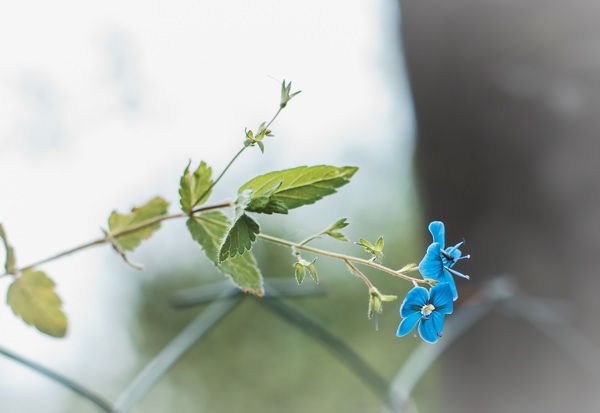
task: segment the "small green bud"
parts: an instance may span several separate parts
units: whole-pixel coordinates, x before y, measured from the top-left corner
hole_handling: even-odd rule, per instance
[[[382,313],[383,307],[383,302],[388,302],[396,300],[398,296],[392,295],[385,295],[380,293],[374,286],[369,289],[370,297],[368,311],[368,318],[371,319],[374,315],[376,319],[376,330],[378,327],[378,314]]]
[[[286,86],[286,83],[284,79],[282,83],[281,96],[280,107],[281,109],[285,108],[288,102],[295,96],[300,93],[301,93],[301,91],[297,91],[291,94],[290,95],[291,86],[291,82],[289,82]]]
[[[384,244],[383,237],[379,237],[374,246],[369,241],[362,239],[356,244],[364,247],[365,251],[371,254],[372,256],[371,260],[378,263],[381,263],[384,255],[383,252],[383,248]]]
[[[298,262],[294,263],[296,280],[297,280],[298,284],[302,283],[305,277],[307,272],[308,272],[313,280],[318,284],[318,276],[314,264],[317,260],[316,258],[309,262],[305,260],[297,253]]]

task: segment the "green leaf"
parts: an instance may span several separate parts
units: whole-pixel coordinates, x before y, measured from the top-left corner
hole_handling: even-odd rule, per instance
[[[228,230],[219,251],[219,262],[223,262],[230,258],[243,254],[246,250],[250,250],[254,241],[256,240],[256,236],[260,231],[259,225],[249,216],[243,213],[238,216]]]
[[[346,218],[342,218],[337,221],[322,232],[322,234],[324,234],[328,235],[333,238],[337,239],[341,241],[348,241],[348,239],[340,232],[336,230],[344,228],[349,225]]]
[[[287,214],[288,210],[284,203],[277,199],[273,196],[274,192],[279,189],[283,181],[278,181],[271,188],[267,188],[263,191],[263,195],[256,198],[252,199],[252,190],[243,190],[238,197],[237,204],[241,203],[243,199],[248,199],[244,208],[246,209],[250,207],[252,211],[257,212],[274,213]]]
[[[9,243],[4,230],[2,224],[0,224],[0,237],[4,244],[6,252],[6,256],[5,267],[6,273],[10,274],[14,274],[15,270],[16,261],[13,247]]]
[[[184,213],[190,214],[193,208],[206,202],[211,193],[210,187],[213,183],[212,178],[212,169],[209,167],[202,161],[192,175],[189,170],[190,164],[188,164],[180,180],[180,187],[179,191],[181,208]]]
[[[169,203],[160,197],[156,197],[143,206],[133,208],[130,214],[124,215],[120,214],[115,211],[112,212],[109,218],[109,228],[112,236],[116,238],[119,245],[125,250],[133,251],[143,240],[149,238],[153,232],[160,228],[160,223],[158,223],[145,227],[123,236],[118,236],[118,233],[134,228],[146,221],[148,221],[166,214],[168,209]]]
[[[221,241],[225,235],[230,225],[228,218],[219,211],[210,211],[188,219],[187,226],[193,238],[201,247],[205,252],[207,256],[215,265],[217,269],[231,278],[233,282],[237,285],[244,291],[260,296],[264,295],[262,274],[258,268],[255,258],[250,251],[246,251],[244,254],[233,257],[219,264],[219,250],[221,245]]]
[[[67,330],[67,319],[61,308],[62,302],[54,290],[55,283],[41,271],[29,270],[24,270],[13,282],[8,289],[7,298],[7,302],[11,307],[15,315],[21,317],[26,324],[34,326],[40,331],[48,335],[55,337],[64,337]]]
[[[254,178],[243,185],[237,192],[241,195],[244,191],[251,190],[251,203],[246,207],[247,211],[271,214],[272,213],[287,213],[287,210],[314,203],[325,196],[335,193],[337,188],[347,184],[358,168],[354,167],[338,167],[322,165],[310,167],[304,166],[265,174]]]

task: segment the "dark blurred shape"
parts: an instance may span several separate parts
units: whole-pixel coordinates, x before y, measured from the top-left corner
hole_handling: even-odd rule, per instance
[[[600,3],[580,0],[569,2],[532,0],[516,1],[462,0],[402,1],[403,39],[418,124],[416,163],[426,218],[445,221],[449,245],[466,236],[466,250],[474,259],[461,263],[461,270],[473,277],[470,282],[459,282],[459,293],[467,295],[470,287],[497,274],[512,273],[520,288],[535,296],[569,299],[573,326],[598,344],[600,340],[600,313],[598,261],[600,246],[600,60]],[[563,351],[520,320],[496,315],[487,317],[449,349],[444,359],[444,412],[563,412],[574,408],[595,410],[600,404],[599,383]]]

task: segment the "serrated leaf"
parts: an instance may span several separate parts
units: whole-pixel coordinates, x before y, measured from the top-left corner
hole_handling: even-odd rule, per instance
[[[256,234],[260,233],[260,228],[257,222],[246,214],[243,213],[238,216],[228,230],[219,251],[219,262],[222,262],[239,254],[240,255],[246,251],[251,249],[253,243],[256,239]]]
[[[180,187],[179,191],[181,208],[184,213],[189,214],[193,209],[195,207],[202,204],[207,201],[211,193],[212,177],[212,169],[206,165],[205,161],[202,161],[192,175],[189,170],[190,164],[188,164],[180,180]]]
[[[230,277],[234,283],[244,291],[260,296],[264,295],[262,275],[258,267],[255,259],[251,252],[247,251],[241,255],[237,255],[219,264],[219,250],[221,245],[221,241],[225,235],[230,225],[228,218],[219,211],[209,211],[188,219],[187,226],[193,239],[198,243],[219,271]]]
[[[54,290],[55,283],[44,273],[40,271],[30,270],[25,270],[13,281],[8,290],[7,297],[7,301],[15,315],[21,317],[26,324],[34,326],[40,331],[54,337],[64,337],[67,330],[67,319],[62,310],[62,302]]]
[[[130,234],[121,236],[117,236],[118,233],[132,228],[146,221],[166,214],[168,209],[169,203],[161,197],[156,197],[143,206],[133,208],[130,214],[124,215],[113,211],[109,218],[109,228],[111,233],[116,239],[119,245],[125,250],[133,251],[143,240],[149,238],[153,232],[160,228],[160,223],[155,224],[138,230]]]
[[[5,247],[6,253],[5,269],[7,274],[14,274],[15,270],[16,261],[13,247],[9,243],[4,230],[2,224],[0,224],[0,237],[2,240]]]
[[[252,205],[252,212],[261,212],[269,214],[274,213],[287,214],[288,210],[286,206],[280,201],[273,197],[274,192],[281,186],[282,182],[277,182],[270,188],[265,189],[264,194],[253,199],[251,190],[243,190],[238,196],[237,204],[245,203],[244,208],[246,210],[251,203]]]
[[[305,166],[279,171],[271,172],[254,178],[246,183],[239,189],[238,194],[251,189],[251,203],[246,207],[247,211],[271,214],[299,207],[305,205],[312,204],[326,196],[335,193],[336,189],[348,183],[350,179],[358,169],[357,167],[338,167],[323,165],[309,167]]]

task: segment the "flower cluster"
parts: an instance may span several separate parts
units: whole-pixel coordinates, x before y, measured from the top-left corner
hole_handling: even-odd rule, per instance
[[[407,295],[400,308],[400,314],[403,319],[400,324],[396,336],[403,336],[409,333],[418,325],[417,329],[422,339],[429,343],[435,343],[442,334],[445,315],[453,312],[453,303],[458,296],[453,274],[468,279],[469,277],[451,268],[460,260],[470,257],[469,255],[463,256],[459,248],[464,242],[464,240],[451,247],[445,248],[445,228],[443,223],[439,221],[430,222],[429,229],[433,237],[433,241],[419,265],[419,270],[424,279],[432,280],[436,283],[428,290],[423,287],[415,286]]]

